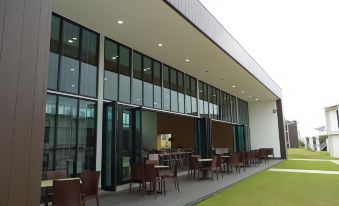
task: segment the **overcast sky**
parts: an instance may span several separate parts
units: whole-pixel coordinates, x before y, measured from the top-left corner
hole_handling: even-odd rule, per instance
[[[250,54],[283,90],[284,115],[286,119],[298,121],[301,136],[317,134],[314,128],[325,125],[325,116],[324,107],[339,104],[339,13],[339,1],[333,0],[279,0],[200,0],[204,5]]]

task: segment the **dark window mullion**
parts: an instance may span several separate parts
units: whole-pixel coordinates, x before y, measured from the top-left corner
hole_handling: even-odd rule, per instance
[[[82,81],[81,83],[82,68],[81,70],[82,66],[82,46],[83,30],[80,26],[79,29],[79,44],[78,51],[79,49],[78,54],[79,67],[78,80],[78,93],[76,93],[81,95],[80,90],[81,92],[81,87]]]

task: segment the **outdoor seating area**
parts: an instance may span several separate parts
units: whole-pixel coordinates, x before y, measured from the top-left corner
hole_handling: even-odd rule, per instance
[[[280,160],[270,160],[269,163],[263,163],[258,166],[246,168],[245,172],[238,173],[234,172],[225,173],[222,179],[220,172],[218,180],[214,177],[214,182],[210,179],[204,180],[188,177],[187,171],[179,172],[177,174],[177,182],[178,186],[176,189],[176,183],[166,175],[166,195],[163,193],[159,195],[161,188],[157,187],[158,194],[154,194],[148,182],[144,190],[137,181],[133,181],[133,183],[128,185],[128,187],[122,186],[118,187],[116,192],[111,192],[101,191],[100,196],[100,206],[112,206],[110,205],[118,206],[122,205],[125,206],[151,206],[160,205],[164,206],[175,205],[192,205],[216,192],[242,180],[257,173],[265,170],[282,161]],[[95,200],[90,200],[86,206],[96,206]],[[131,190],[127,189],[131,186]],[[138,164],[141,166],[144,164]]]
[[[53,206],[84,206],[87,200],[95,199],[97,206],[99,206],[99,189],[100,171],[92,171],[84,170],[80,178],[77,177],[73,178],[68,178],[66,170],[61,170],[57,171],[47,171],[47,179],[41,181],[41,188],[45,191],[44,202],[46,206],[51,202]]]

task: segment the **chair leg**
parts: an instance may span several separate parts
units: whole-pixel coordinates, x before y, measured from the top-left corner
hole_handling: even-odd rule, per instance
[[[178,181],[178,178],[176,176],[175,178],[177,186],[178,192],[180,192]]]
[[[177,189],[176,180],[175,182],[175,177],[173,178],[174,182],[175,189]]]
[[[132,182],[130,182],[129,191],[130,194],[131,192],[131,188]]]
[[[97,206],[99,206],[99,196],[97,194],[96,198]]]

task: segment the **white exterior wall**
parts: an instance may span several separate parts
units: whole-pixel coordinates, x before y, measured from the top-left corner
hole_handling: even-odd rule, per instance
[[[326,118],[326,123],[328,136],[328,140],[327,149],[330,154],[330,156],[339,158],[339,132],[337,115],[336,113],[337,107],[330,107],[332,108],[327,108],[325,112]]]
[[[278,121],[278,117],[277,113],[273,113],[273,110],[277,108],[276,101],[262,101],[260,102],[249,102],[249,117],[250,129],[251,147],[252,149],[265,148],[274,148],[274,157],[280,158],[281,156],[279,136]]]

